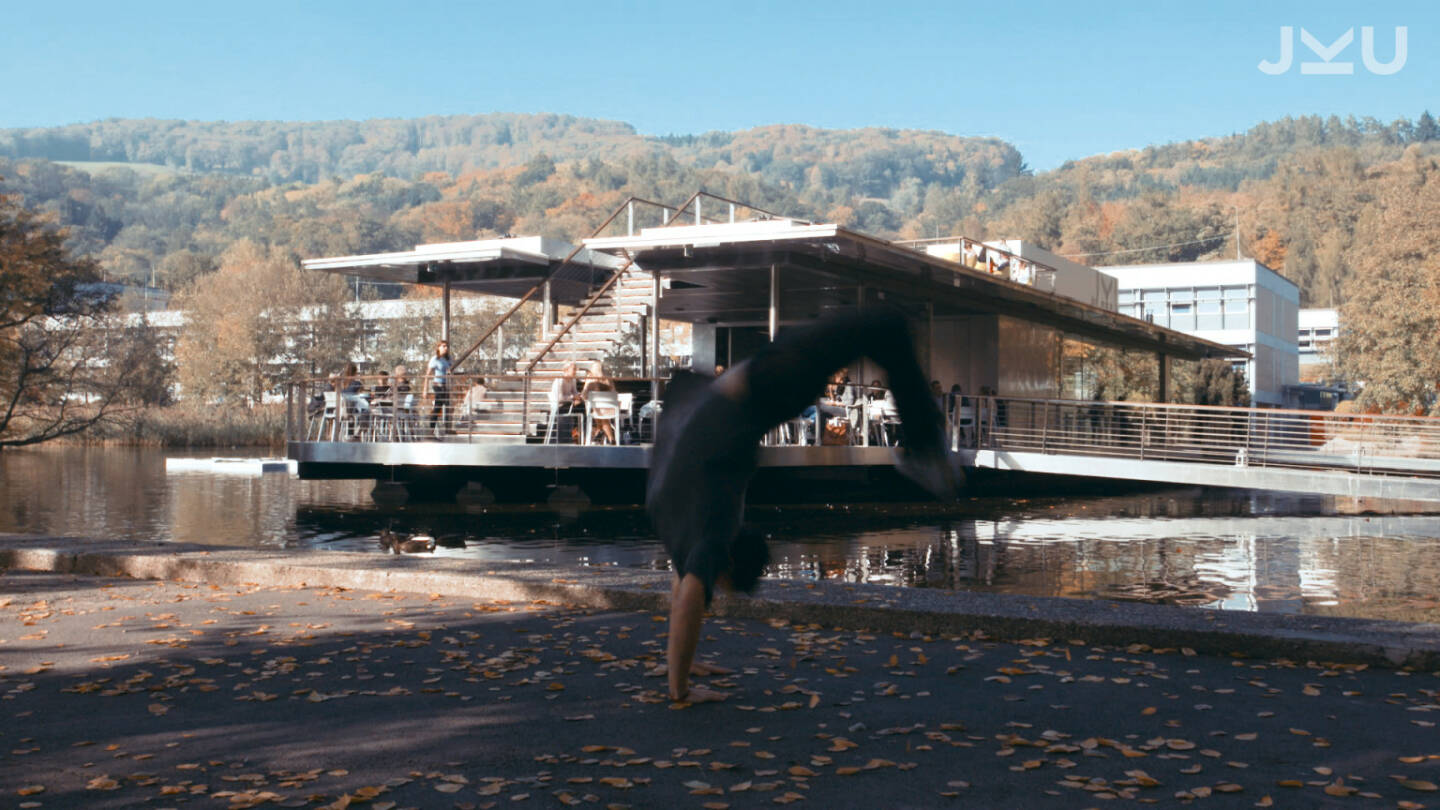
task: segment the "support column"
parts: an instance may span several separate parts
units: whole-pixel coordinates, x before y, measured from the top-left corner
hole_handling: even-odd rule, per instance
[[[934,303],[926,302],[926,340],[925,361],[927,384],[931,380],[937,379],[934,366],[934,348],[935,342],[934,319]]]
[[[870,371],[868,358],[862,355],[859,361],[859,367],[857,371],[859,378],[858,383],[863,386],[869,385],[870,380]],[[860,284],[857,289],[857,301],[856,308],[858,313],[863,313],[865,309],[865,302],[866,288],[864,284]]]
[[[659,400],[659,383],[660,323],[659,311],[662,283],[660,272],[653,272],[652,277],[652,286],[649,318],[650,362],[651,368],[648,376],[652,377],[652,398]]]
[[[1171,380],[1170,369],[1170,357],[1167,353],[1157,353],[1158,367],[1158,401],[1163,403],[1169,401]]]
[[[777,264],[772,264],[770,270],[769,306],[768,327],[769,338],[773,343],[778,332],[779,320],[779,273]]]
[[[442,339],[448,343],[450,339],[451,315],[450,297],[451,291],[451,282],[447,280],[443,283],[442,294]]]
[[[550,332],[553,325],[553,311],[551,282],[547,280],[543,283],[542,294],[542,313],[541,336],[541,340],[548,340],[550,336]]]

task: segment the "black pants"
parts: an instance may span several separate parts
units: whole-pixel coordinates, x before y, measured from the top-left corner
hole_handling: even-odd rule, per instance
[[[433,402],[430,414],[430,428],[434,428],[438,425],[443,427],[445,418],[452,409],[449,398],[448,385],[432,385]]]

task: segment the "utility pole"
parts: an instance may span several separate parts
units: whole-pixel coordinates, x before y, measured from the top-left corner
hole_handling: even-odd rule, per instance
[[[1239,213],[1239,206],[1237,204],[1233,206],[1235,209],[1235,224],[1234,228],[1235,232],[1236,259],[1237,261],[1242,260],[1240,240]]]

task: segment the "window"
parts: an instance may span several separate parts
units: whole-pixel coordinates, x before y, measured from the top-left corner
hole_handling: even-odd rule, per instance
[[[1202,288],[1196,290],[1196,297],[1200,300],[1217,300],[1221,298],[1221,291],[1217,288]]]
[[[1224,324],[1226,329],[1248,329],[1250,324],[1249,311],[1249,300],[1225,300],[1224,305]]]
[[[1190,303],[1171,303],[1170,328],[1185,331],[1195,330],[1194,305]]]
[[[1177,289],[1170,292],[1170,300],[1173,302],[1177,301],[1182,302],[1188,302],[1194,300],[1194,291],[1191,289]]]
[[[1117,293],[1117,304],[1124,305],[1132,303],[1134,299],[1134,295],[1133,291],[1127,290],[1122,290]]]
[[[1331,329],[1327,328],[1316,328],[1314,332],[1315,338],[1327,338],[1331,336]]]
[[[1223,319],[1221,313],[1221,301],[1201,301],[1197,304],[1198,314],[1195,325],[1198,330],[1219,330],[1224,328]]]
[[[1248,287],[1244,286],[1225,286],[1223,293],[1223,297],[1230,300],[1239,299],[1247,299],[1250,297]]]
[[[1142,293],[1142,300],[1147,302],[1156,301],[1162,301],[1166,300],[1167,294],[1166,290],[1160,289],[1162,290],[1144,290]]]

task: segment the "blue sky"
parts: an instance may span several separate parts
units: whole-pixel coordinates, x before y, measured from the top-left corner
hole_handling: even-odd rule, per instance
[[[1440,110],[1440,4],[1433,2],[1293,2],[981,3],[961,2],[705,3],[389,2],[107,2],[11,3],[0,36],[0,127],[50,126],[109,117],[154,117],[205,120],[329,120],[493,112],[555,112],[626,121],[645,134],[693,133],[789,122],[835,128],[878,126],[997,136],[1016,144],[1032,168],[1049,169],[1068,159],[1151,144],[1242,131],[1260,121],[1307,113],[1370,116],[1386,121]],[[1354,62],[1352,76],[1301,75],[1299,62],[1319,59],[1299,40],[1302,26],[1324,45],[1353,28],[1354,42],[1333,60]],[[1361,63],[1361,26],[1373,26],[1376,60],[1391,60],[1396,26],[1408,29],[1407,63],[1392,76],[1373,75]],[[1256,65],[1279,57],[1280,25],[1293,26],[1295,66],[1281,76],[1266,75]]]

